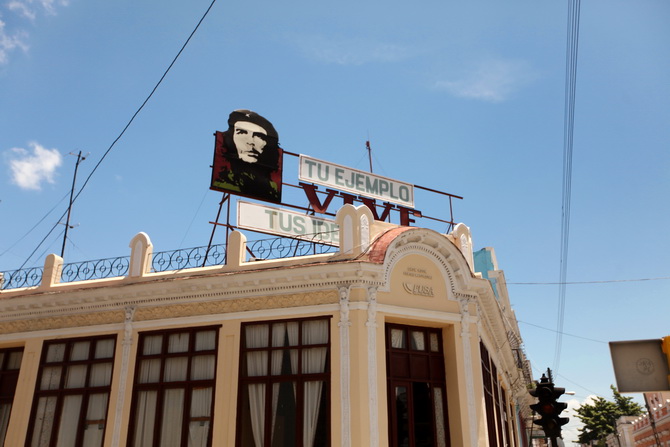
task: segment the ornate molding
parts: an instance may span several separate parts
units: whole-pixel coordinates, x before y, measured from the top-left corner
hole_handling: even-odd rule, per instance
[[[136,309],[135,321],[140,321],[202,315],[219,314],[260,310],[266,310],[327,304],[333,304],[338,302],[338,294],[332,290],[325,291],[287,295],[268,296],[252,298],[244,298],[233,300],[226,300],[199,302],[193,302],[141,308]]]
[[[58,329],[120,323],[124,323],[124,311],[120,309],[103,312],[95,312],[82,314],[51,316],[43,318],[31,319],[26,319],[14,321],[4,322],[0,325],[0,334],[5,334]]]

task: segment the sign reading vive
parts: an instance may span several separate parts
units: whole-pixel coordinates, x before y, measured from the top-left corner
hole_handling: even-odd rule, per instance
[[[308,182],[380,200],[401,205],[410,208],[414,208],[414,186],[410,184],[375,175],[370,173],[315,159],[304,155],[299,155],[299,180]]]

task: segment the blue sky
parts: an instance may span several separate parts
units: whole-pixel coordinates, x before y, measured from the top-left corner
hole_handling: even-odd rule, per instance
[[[74,206],[65,262],[127,255],[129,239],[142,230],[150,235],[156,251],[207,245],[220,194],[208,189],[215,130],[225,130],[228,115],[233,109],[250,108],[274,122],[283,149],[359,169],[368,169],[365,140],[372,142],[374,173],[465,197],[454,204],[455,219],[471,227],[476,248],[492,246],[503,269],[536,379],[554,363],[558,296],[559,269],[567,17],[567,2],[344,1],[326,4],[303,1],[275,2],[256,0],[235,3],[218,1],[150,101],[98,168]],[[576,96],[568,282],[591,282],[567,286],[561,357],[555,382],[575,392],[575,403],[594,393],[611,399],[609,385],[615,383],[607,341],[655,338],[670,335],[666,320],[670,283],[668,279],[670,154],[670,4],[664,0],[594,0],[582,2]],[[0,17],[0,270],[18,269],[66,208],[77,151],[88,154],[77,175],[80,186],[154,87],[209,5],[211,0],[163,1],[1,0]],[[41,265],[47,253],[61,253],[61,225],[26,265]],[[417,197],[417,208],[432,216],[448,218],[447,205],[433,196]],[[288,159],[285,181],[297,182],[297,163]],[[285,201],[304,202],[302,195],[288,196]],[[442,232],[446,228],[427,222],[419,222]],[[53,212],[33,230],[29,231],[52,208]]]

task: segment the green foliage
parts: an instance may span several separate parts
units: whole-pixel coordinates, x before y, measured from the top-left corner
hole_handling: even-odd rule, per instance
[[[597,446],[604,446],[607,435],[613,433],[616,425],[616,420],[622,416],[636,416],[641,414],[643,410],[641,406],[633,401],[632,397],[623,397],[614,386],[611,386],[614,398],[614,402],[598,397],[590,404],[584,404],[574,410],[584,425],[581,429],[578,441],[581,443],[597,442]]]

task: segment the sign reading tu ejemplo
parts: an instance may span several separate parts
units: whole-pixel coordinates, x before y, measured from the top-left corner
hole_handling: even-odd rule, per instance
[[[301,154],[299,160],[299,180],[334,188],[338,190],[397,204],[411,208],[414,208],[414,192],[413,185],[342,166],[312,158]]]

